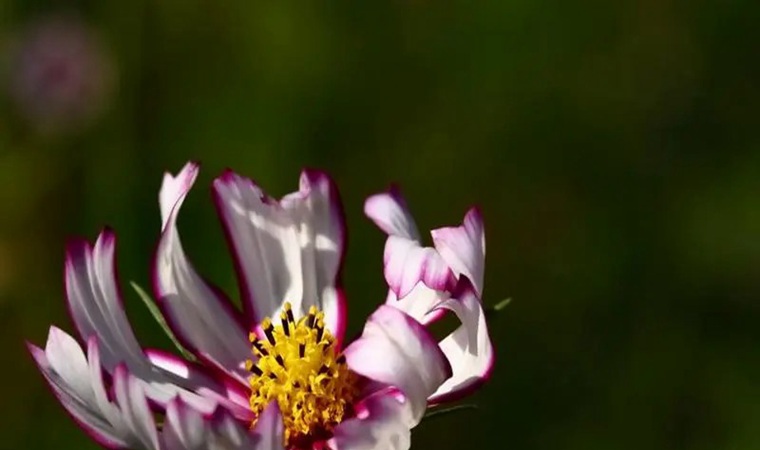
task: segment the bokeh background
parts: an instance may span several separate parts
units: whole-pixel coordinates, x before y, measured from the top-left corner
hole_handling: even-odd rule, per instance
[[[457,223],[470,204],[480,204],[487,224],[486,304],[511,296],[512,304],[490,324],[499,356],[493,380],[472,399],[479,409],[426,421],[413,434],[415,448],[608,449],[760,449],[760,85],[758,3],[750,0],[665,0],[564,2],[560,0],[328,2],[220,2],[197,0],[136,0],[128,2],[0,0],[0,346],[4,357],[0,369],[0,449],[96,449],[56,403],[23,348],[25,339],[42,345],[50,322],[72,331],[63,301],[62,273],[65,239],[73,235],[93,239],[104,224],[116,228],[121,278],[147,285],[150,258],[159,232],[157,193],[162,173],[195,158],[203,163],[200,181],[187,200],[180,220],[185,246],[201,272],[236,296],[232,266],[210,199],[208,184],[227,166],[255,178],[276,197],[296,189],[299,168],[309,166],[328,170],[341,188],[351,235],[344,277],[350,301],[350,331],[359,331],[363,319],[385,295],[380,263],[384,237],[362,214],[363,199],[398,181],[423,229]],[[133,292],[124,285],[128,314],[146,345],[169,346]]]

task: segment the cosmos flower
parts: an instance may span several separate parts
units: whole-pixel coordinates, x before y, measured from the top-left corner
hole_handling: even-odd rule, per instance
[[[482,222],[478,210],[470,210],[462,225],[432,231],[434,247],[425,247],[404,202],[396,189],[369,198],[364,208],[368,216],[389,235],[385,250],[385,277],[390,288],[385,302],[370,315],[360,336],[351,342],[344,341],[347,307],[339,279],[347,240],[341,203],[332,181],[323,172],[303,171],[298,191],[274,201],[252,181],[229,171],[213,181],[214,198],[233,257],[239,281],[242,311],[232,306],[226,297],[197,274],[185,255],[177,229],[177,215],[198,173],[198,165],[189,162],[176,176],[166,173],[159,195],[162,228],[152,267],[153,290],[158,304],[175,337],[196,356],[190,361],[161,350],[141,349],[126,318],[116,274],[114,233],[104,230],[93,245],[78,239],[68,246],[65,267],[65,284],[69,310],[84,345],[58,328],[51,326],[44,350],[29,343],[29,349],[52,390],[71,416],[97,441],[106,447],[156,450],[330,448],[335,450],[408,449],[411,431],[422,419],[428,407],[462,397],[488,378],[493,364],[493,351],[480,301],[485,247]],[[425,328],[450,310],[461,324],[440,342]]]
[[[32,22],[13,39],[9,49],[8,71],[10,93],[19,111],[29,123],[40,131],[48,132],[81,127],[86,125],[101,112],[113,85],[114,71],[112,61],[95,32],[76,16],[54,15]]]

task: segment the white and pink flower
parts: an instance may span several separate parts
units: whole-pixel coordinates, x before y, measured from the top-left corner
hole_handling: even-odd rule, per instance
[[[163,315],[178,340],[195,355],[195,362],[139,345],[125,315],[115,267],[115,235],[104,229],[93,246],[85,241],[72,241],[66,250],[65,283],[69,309],[83,345],[57,327],[51,327],[44,350],[29,343],[30,352],[55,394],[73,418],[98,442],[106,447],[158,450],[328,448],[336,450],[408,449],[411,430],[421,421],[428,406],[460,398],[488,379],[495,360],[481,303],[485,249],[483,224],[478,210],[469,210],[461,226],[432,230],[433,247],[426,247],[397,189],[369,198],[364,212],[387,234],[384,274],[390,288],[385,302],[367,320],[362,335],[352,342],[344,342],[347,307],[340,277],[346,242],[345,222],[337,190],[327,174],[307,170],[301,174],[299,190],[278,200],[270,198],[251,180],[227,171],[213,182],[214,197],[235,262],[243,307],[241,312],[195,271],[185,255],[177,229],[177,215],[197,176],[199,165],[189,162],[176,177],[166,173],[159,195],[162,224],[161,235],[153,261],[153,290]],[[459,318],[461,325],[439,342],[426,328],[448,310]]]

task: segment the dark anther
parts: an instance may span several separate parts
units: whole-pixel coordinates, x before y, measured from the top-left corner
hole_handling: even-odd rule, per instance
[[[314,314],[310,313],[309,312],[307,323],[308,327],[313,328],[315,323],[316,318]]]
[[[256,375],[258,376],[262,376],[263,375],[263,371],[256,365],[253,365],[250,370]]]
[[[285,364],[283,359],[281,355],[276,355],[275,358],[278,364],[284,368],[285,368]]]
[[[254,341],[253,345],[259,352],[262,356],[267,356],[268,354],[268,352],[264,347],[262,343],[258,341]]]
[[[294,316],[292,311],[289,307],[286,311],[287,318],[289,322],[294,323],[295,323]]]
[[[301,343],[300,345],[299,343],[299,356],[300,358],[304,358],[305,354],[305,344]]]
[[[346,360],[345,355],[341,354],[336,360],[336,361],[338,364],[342,364],[346,362]]]
[[[318,374],[324,374],[328,372],[328,368],[327,366],[323,364],[318,371]]]
[[[281,320],[284,333],[286,336],[290,336],[289,324],[287,320],[283,317]]]
[[[317,334],[316,341],[319,342],[321,341],[324,331],[324,328],[322,327],[317,327]]]
[[[277,379],[277,375],[274,373],[273,372],[269,372],[268,376],[272,379],[275,380]]]
[[[270,324],[264,331],[267,338],[270,343],[270,344],[275,345],[276,343],[273,333],[274,327]]]

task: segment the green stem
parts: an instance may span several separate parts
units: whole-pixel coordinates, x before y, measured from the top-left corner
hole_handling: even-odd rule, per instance
[[[184,358],[194,362],[198,360],[193,354],[183,347],[169,327],[159,309],[151,297],[138,285],[134,282],[130,282],[132,287],[137,293],[154,318]]]

